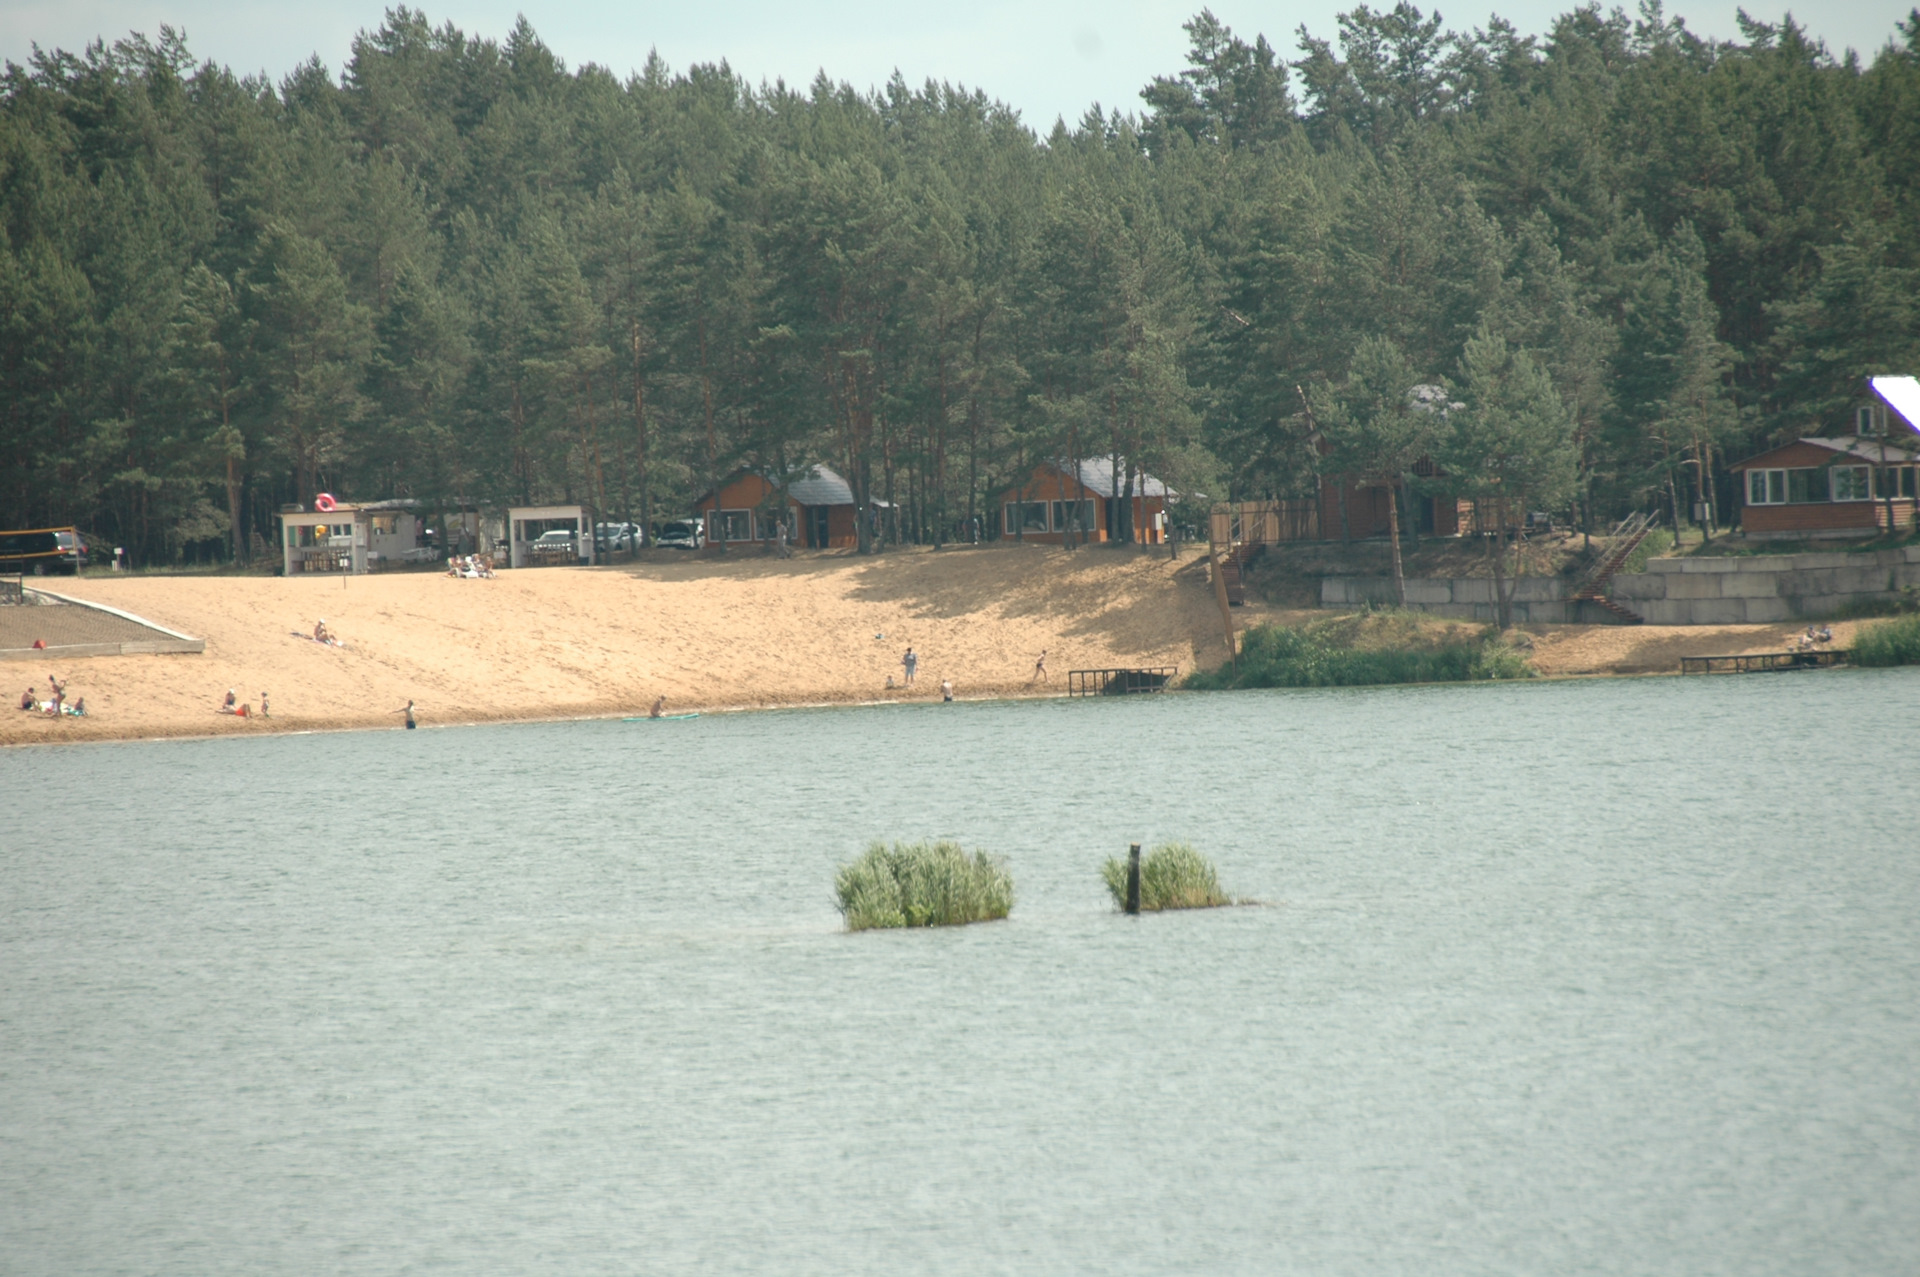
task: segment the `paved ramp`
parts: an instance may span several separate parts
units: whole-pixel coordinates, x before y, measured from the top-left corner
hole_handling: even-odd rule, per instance
[[[64,658],[118,655],[205,652],[206,641],[173,631],[130,613],[76,599],[35,587],[25,587],[22,602],[0,606],[0,660]]]

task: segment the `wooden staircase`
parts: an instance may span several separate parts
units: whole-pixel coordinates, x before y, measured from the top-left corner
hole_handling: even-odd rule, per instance
[[[1264,543],[1237,542],[1217,561],[1229,606],[1243,606],[1245,600],[1244,567],[1265,549]]]
[[[1612,615],[1622,624],[1633,625],[1644,624],[1644,617],[1606,596],[1605,589],[1612,576],[1622,568],[1651,530],[1652,516],[1644,512],[1636,512],[1616,526],[1610,538],[1609,549],[1580,582],[1570,596],[1573,601],[1593,603]]]

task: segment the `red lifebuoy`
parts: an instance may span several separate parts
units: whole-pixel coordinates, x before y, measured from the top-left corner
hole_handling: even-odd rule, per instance
[[[329,493],[318,493],[314,501],[315,511],[320,512],[333,512],[336,508],[336,501]]]

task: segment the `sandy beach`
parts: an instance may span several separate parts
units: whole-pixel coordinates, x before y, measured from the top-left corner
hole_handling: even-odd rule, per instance
[[[9,707],[23,688],[56,673],[89,706],[88,718],[55,720],[9,709],[0,720],[0,744],[401,727],[400,708],[413,699],[422,725],[643,714],[663,694],[672,712],[939,698],[943,678],[962,699],[1063,693],[1068,669],[1150,665],[1211,666],[1224,657],[1221,622],[1201,555],[1030,547],[891,551],[883,556],[687,558],[590,569],[526,569],[481,582],[419,572],[359,577],[97,576],[48,584],[72,597],[113,606],[207,641],[206,653],[7,661]],[[1544,675],[1671,673],[1682,655],[1781,650],[1796,625],[1713,627],[1532,626],[1534,667]],[[1326,613],[1251,607],[1234,611],[1238,625],[1306,620]],[[216,712],[228,687],[257,711],[264,691],[273,716],[241,719]],[[910,645],[919,657],[915,686],[887,689]],[[347,646],[329,649],[304,637],[322,617]],[[1051,682],[1032,682],[1033,660],[1044,648]],[[1850,626],[1835,625],[1835,646],[1849,642]]]

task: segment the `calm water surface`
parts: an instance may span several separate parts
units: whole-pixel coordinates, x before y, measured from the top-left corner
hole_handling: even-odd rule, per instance
[[[1920,1269],[1920,811],[1911,744],[1920,671],[957,705],[0,751],[0,782],[25,818],[0,829],[0,1273],[1334,1273],[1894,1274]],[[937,933],[844,935],[830,901],[831,870],[870,838],[934,835],[1006,853],[1020,894],[1009,922]],[[1179,837],[1213,854],[1227,887],[1271,906],[1132,920],[1113,915],[1096,869],[1127,843]]]

